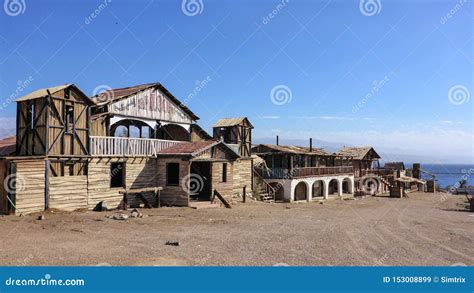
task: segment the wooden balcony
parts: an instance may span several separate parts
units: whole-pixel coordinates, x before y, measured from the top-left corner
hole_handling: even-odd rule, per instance
[[[113,137],[91,136],[90,139],[90,151],[92,156],[127,156],[131,157],[140,156],[156,156],[158,152],[182,142],[183,141],[177,141],[157,139],[136,138],[118,137]]]
[[[282,168],[275,168],[271,169],[269,173],[263,175],[265,179],[290,179],[295,178],[308,177],[325,176],[332,175],[353,174],[353,166],[339,166],[337,167],[305,167],[295,168],[291,170]]]

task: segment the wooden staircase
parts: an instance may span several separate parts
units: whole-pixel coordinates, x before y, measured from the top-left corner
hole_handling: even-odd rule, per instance
[[[267,203],[274,203],[275,201],[275,195],[276,191],[261,175],[254,167],[254,173],[256,181],[255,190],[256,188],[256,193],[260,195],[260,200]]]

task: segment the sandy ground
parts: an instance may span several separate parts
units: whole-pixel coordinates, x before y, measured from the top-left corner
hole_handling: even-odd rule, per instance
[[[100,212],[47,213],[44,220],[38,221],[34,215],[24,217],[6,216],[0,218],[0,265],[144,265],[148,266],[181,265],[394,265],[474,265],[474,214],[467,212],[465,198],[461,196],[447,196],[443,194],[417,194],[404,199],[393,199],[385,197],[368,197],[362,199],[290,204],[268,204],[257,202],[236,205],[231,209],[220,208],[216,209],[165,208],[139,210],[146,216],[122,221],[106,218],[118,211]],[[164,245],[168,241],[180,241],[180,246]]]

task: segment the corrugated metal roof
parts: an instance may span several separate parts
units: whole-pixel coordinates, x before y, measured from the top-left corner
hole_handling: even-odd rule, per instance
[[[17,102],[35,99],[43,97],[48,95],[48,91],[52,94],[53,94],[66,88],[72,85],[73,84],[64,84],[66,85],[61,85],[53,87],[45,88],[37,90],[26,95],[16,100]]]
[[[367,147],[344,147],[336,153],[337,155],[342,156],[348,156],[353,157],[353,159],[361,160],[365,159],[364,158],[370,150],[373,150],[373,147],[369,146],[365,146]],[[374,151],[375,153],[378,158],[380,158],[380,156]]]
[[[236,153],[225,144],[221,141],[215,140],[203,140],[205,141],[189,142],[183,142],[175,145],[169,148],[163,150],[158,153],[158,155],[186,155],[195,156],[204,151],[213,147],[218,146],[222,147],[226,149],[231,153],[232,153],[234,157],[238,158],[239,154]]]
[[[149,88],[155,87],[162,91],[167,97],[187,114],[194,120],[198,120],[200,118],[192,112],[188,107],[183,104],[173,95],[160,83],[148,83],[129,87],[113,89],[105,91],[95,96],[91,97],[91,100],[95,102],[97,105],[101,105],[108,104],[114,101],[122,99]]]
[[[167,148],[159,152],[159,154],[191,154],[204,150],[213,145],[217,143],[217,141],[211,140],[203,140],[205,141],[189,142],[185,142],[179,143],[169,148]]]
[[[332,154],[328,152],[321,148],[314,148],[310,151],[310,147],[292,146],[277,145],[267,144],[260,144],[260,146],[264,146],[278,152],[298,154],[311,155],[331,156]]]
[[[229,127],[237,125],[239,125],[245,121],[253,128],[252,124],[249,121],[246,117],[240,117],[236,118],[224,118],[217,121],[213,127]]]
[[[0,140],[0,156],[8,156],[14,154],[16,150],[16,137],[14,136],[10,136],[12,137],[7,137]]]

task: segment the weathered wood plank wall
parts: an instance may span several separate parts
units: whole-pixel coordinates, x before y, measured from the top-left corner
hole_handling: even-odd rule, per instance
[[[16,184],[15,205],[21,212],[26,213],[39,212],[44,210],[45,206],[45,160],[20,161],[15,161],[16,169]]]

